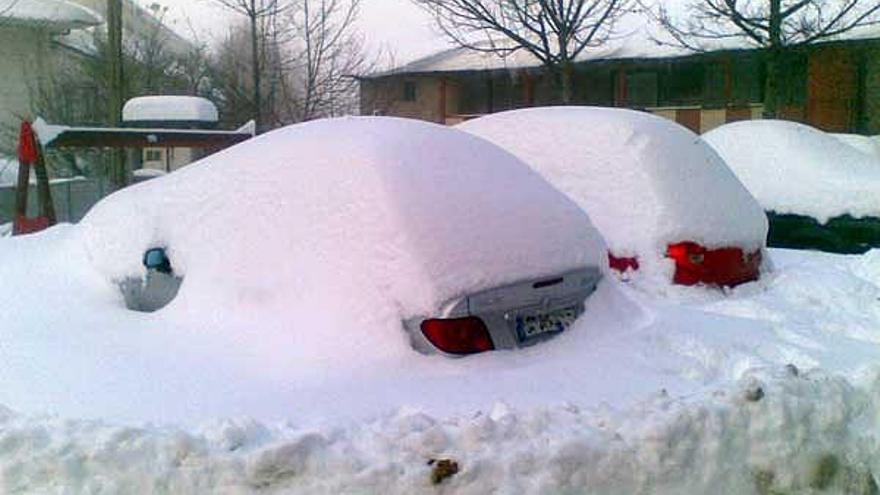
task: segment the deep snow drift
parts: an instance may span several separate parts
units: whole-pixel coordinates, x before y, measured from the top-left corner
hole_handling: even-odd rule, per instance
[[[672,263],[665,256],[667,245],[683,241],[694,241],[710,249],[734,246],[750,252],[763,248],[767,230],[767,220],[762,210],[714,151],[696,135],[680,125],[647,113],[620,109],[580,107],[547,107],[500,112],[465,122],[456,127],[499,145],[527,163],[584,209],[606,240],[611,251],[618,257],[638,256],[642,272],[665,272],[670,279]]]
[[[764,208],[779,213],[805,214],[824,222],[837,216],[848,214],[856,217],[880,215],[880,160],[849,145],[832,135],[799,123],[770,120],[756,120],[726,124],[706,133],[702,136],[724,159],[733,171]]]
[[[303,131],[274,134],[290,145],[302,138],[329,160],[313,167],[305,144],[289,156],[270,145],[272,135],[254,140],[259,151],[227,151],[211,161],[144,183],[109,198],[78,226],[62,225],[36,235],[0,240],[0,462],[0,492],[345,493],[571,493],[876,493],[880,449],[880,250],[856,257],[769,249],[775,269],[756,282],[725,291],[667,286],[662,296],[607,278],[588,302],[585,314],[566,332],[540,346],[455,359],[421,355],[408,347],[399,319],[467,286],[502,282],[498,273],[523,274],[533,254],[551,269],[582,262],[593,239],[580,210],[505,152],[451,130],[442,131],[463,150],[418,154],[432,165],[392,160],[403,149],[427,150],[418,130],[380,148],[350,149],[361,137],[321,144],[322,124],[309,124]],[[190,285],[163,311],[146,315],[125,310],[113,279],[138,273],[144,248],[163,243]],[[462,470],[436,488],[430,484],[430,459],[456,460]],[[491,230],[505,243],[485,237],[439,246],[426,242],[447,232]],[[547,239],[552,223],[571,221],[586,228]],[[483,211],[461,203],[468,187],[479,189]],[[479,182],[504,163],[505,178],[497,184]],[[531,191],[527,197],[496,193],[495,187]],[[430,227],[410,224],[407,220],[434,214]],[[539,203],[555,217],[524,207]]]
[[[53,401],[63,418],[34,416],[39,407],[5,393],[3,402],[31,413],[0,412],[0,482],[4,491],[164,491],[177,493],[348,492],[418,493],[432,491],[429,460],[451,458],[459,462],[462,471],[442,484],[442,493],[706,493],[875,493],[880,455],[880,251],[854,257],[769,250],[777,268],[765,281],[740,287],[726,296],[700,289],[684,289],[664,301],[607,279],[582,318],[566,335],[524,352],[491,353],[458,360],[421,358],[352,373],[342,383],[317,374],[283,382],[253,371],[270,363],[253,358],[250,376],[240,377],[247,367],[230,368],[235,353],[272,354],[253,344],[264,337],[256,330],[234,342],[216,342],[201,355],[181,353],[181,340],[193,340],[192,327],[169,332],[124,320],[119,313],[90,314],[95,307],[72,305],[49,331],[22,325],[4,333],[4,360],[17,348],[33,363],[31,383],[43,388],[39,374],[56,360],[64,360],[67,374],[80,372],[79,355],[98,361],[123,384],[111,388],[113,379],[80,376],[86,383],[55,375],[87,399],[106,401],[89,405],[93,411],[114,402],[135,401],[130,413],[181,412],[176,402],[198,402],[198,426],[181,427],[114,421],[63,420],[80,413],[63,393]],[[22,246],[57,271],[60,233],[55,231]],[[279,406],[275,422],[247,419],[268,407],[246,399],[260,395]],[[42,294],[55,305],[79,292],[73,285]],[[147,379],[156,385],[146,396],[132,396],[131,389]],[[37,269],[16,279],[35,281],[47,275]],[[68,267],[66,282],[81,274]],[[194,388],[185,392],[180,386],[191,379]],[[18,304],[35,304],[28,293]],[[326,362],[326,366],[348,367],[345,362]],[[51,305],[45,312],[62,315]]]

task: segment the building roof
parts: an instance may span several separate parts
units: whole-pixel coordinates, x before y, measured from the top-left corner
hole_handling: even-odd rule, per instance
[[[149,38],[159,36],[164,48],[177,56],[184,56],[192,52],[195,47],[194,43],[181,36],[162,21],[159,14],[142,7],[133,0],[123,0],[123,29],[125,38],[136,37],[140,36]],[[64,45],[84,53],[95,53],[93,33],[74,31],[58,40]],[[107,0],[67,0],[68,2],[77,4],[102,15],[106,14]]]
[[[100,15],[85,7],[65,0],[16,0],[10,4],[6,5],[0,4],[0,24],[35,26],[40,26],[50,30],[60,32],[75,28],[82,28],[101,24],[103,20]]]
[[[460,47],[456,47],[435,53],[391,70],[368,75],[364,78],[375,78],[403,74],[421,74],[535,68],[543,65],[539,59],[525,50],[518,50],[504,57],[491,53]],[[633,24],[626,32],[614,37],[601,46],[587,48],[576,60],[577,63],[596,61],[639,59],[662,59],[689,56],[698,52],[672,44],[672,40],[645,22]],[[755,49],[756,46],[745,39],[736,38],[716,41],[709,45],[704,45],[705,51],[742,50]],[[872,25],[851,31],[831,41],[874,39],[880,38],[880,26]],[[658,42],[657,39],[666,39],[664,43]]]

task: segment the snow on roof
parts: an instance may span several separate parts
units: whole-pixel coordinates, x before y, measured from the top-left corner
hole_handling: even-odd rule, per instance
[[[53,30],[62,31],[69,29],[99,25],[104,21],[97,13],[85,7],[63,0],[16,0],[7,6],[0,6],[0,24],[7,22],[16,24],[41,25]]]
[[[807,215],[823,222],[840,215],[849,214],[856,217],[880,215],[880,160],[862,152],[832,136],[809,126],[793,122],[770,120],[757,120],[726,124],[707,133],[702,137],[722,156],[729,166],[765,209],[777,212]]]
[[[378,353],[412,353],[401,326],[401,319],[437,311],[441,303],[467,292],[598,263],[605,248],[583,212],[518,160],[496,147],[457,130],[423,122],[389,118],[349,118],[310,122],[273,131],[204,159],[174,173],[121,191],[97,204],[81,222],[92,262],[109,281],[142,274],[141,256],[149,247],[166,246],[175,269],[186,276],[179,295],[164,311],[176,319],[181,312],[214,315],[228,311],[262,315],[251,324],[310,329],[291,356],[312,363],[331,352],[353,357],[364,335],[370,335]]]
[[[694,55],[696,52],[675,44],[668,34],[647,22],[630,17],[625,23],[627,27],[600,46],[588,48],[577,57],[576,62],[635,59],[662,59]],[[411,74],[445,72],[482,71],[541,67],[543,63],[528,51],[521,49],[503,57],[496,54],[458,47],[435,53],[408,63],[398,68],[369,75],[364,77],[370,78],[401,74]],[[743,37],[706,41],[702,48],[707,51],[752,49],[756,48],[753,42]],[[880,26],[868,25],[837,36],[834,40],[859,40],[880,38]],[[502,40],[495,43],[502,46],[512,42]],[[489,42],[483,42],[483,46],[490,47]]]
[[[618,256],[638,255],[646,266],[661,264],[668,243],[694,241],[711,248],[734,246],[756,249],[763,246],[767,231],[767,221],[763,211],[713,150],[696,135],[682,126],[651,114],[621,109],[582,107],[546,107],[501,112],[465,122],[456,127],[500,145],[527,163],[584,209],[603,235],[610,249]]]
[[[518,50],[503,57],[496,54],[458,47],[442,51],[414,61],[396,69],[371,75],[367,77],[379,77],[396,74],[473,71],[509,69],[540,67],[542,64],[540,60],[526,50]],[[601,47],[589,48],[578,57],[577,62],[637,58],[665,58],[692,54],[687,49],[658,44],[647,37],[642,36],[637,32],[613,39]]]
[[[217,122],[219,117],[217,108],[209,99],[192,96],[144,96],[130,99],[125,104],[123,110],[123,121],[129,122],[144,121],[175,121],[198,122]]]

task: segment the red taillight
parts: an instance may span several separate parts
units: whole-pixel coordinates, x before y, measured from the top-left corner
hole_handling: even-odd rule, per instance
[[[637,271],[640,266],[637,257],[620,257],[616,256],[609,251],[608,255],[609,265],[610,268],[621,273],[625,273],[629,270]]]
[[[762,257],[760,249],[747,255],[739,248],[725,248],[710,250],[691,241],[668,245],[667,256],[675,262],[676,268],[673,280],[675,284],[686,285],[694,285],[699,283],[714,284],[730,287],[759,279],[760,267]]]
[[[493,350],[495,348],[487,328],[483,321],[476,317],[464,317],[466,318],[442,319],[430,319],[422,322],[421,329],[426,338],[436,347],[444,352],[452,354],[470,354]]]

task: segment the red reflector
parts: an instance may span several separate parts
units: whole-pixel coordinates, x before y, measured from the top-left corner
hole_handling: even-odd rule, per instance
[[[422,322],[421,329],[426,338],[436,347],[444,352],[452,354],[470,354],[493,350],[495,348],[487,328],[483,321],[476,317],[467,317],[451,319],[430,319]]]
[[[637,257],[618,257],[609,252],[608,254],[609,266],[610,268],[619,272],[624,273],[629,270],[635,271],[639,269],[639,263]]]
[[[22,235],[34,233],[47,229],[52,225],[48,217],[42,216],[34,218],[30,218],[23,216],[16,216],[13,225],[13,235]]]
[[[725,248],[710,250],[691,241],[668,245],[667,256],[675,262],[676,268],[673,280],[675,284],[686,285],[695,285],[699,283],[712,284],[731,287],[759,279],[762,254],[760,250],[747,254],[740,248]]]
[[[31,124],[25,120],[21,125],[18,152],[20,165],[24,166],[35,163],[38,159],[39,153],[37,149],[34,133]]]

